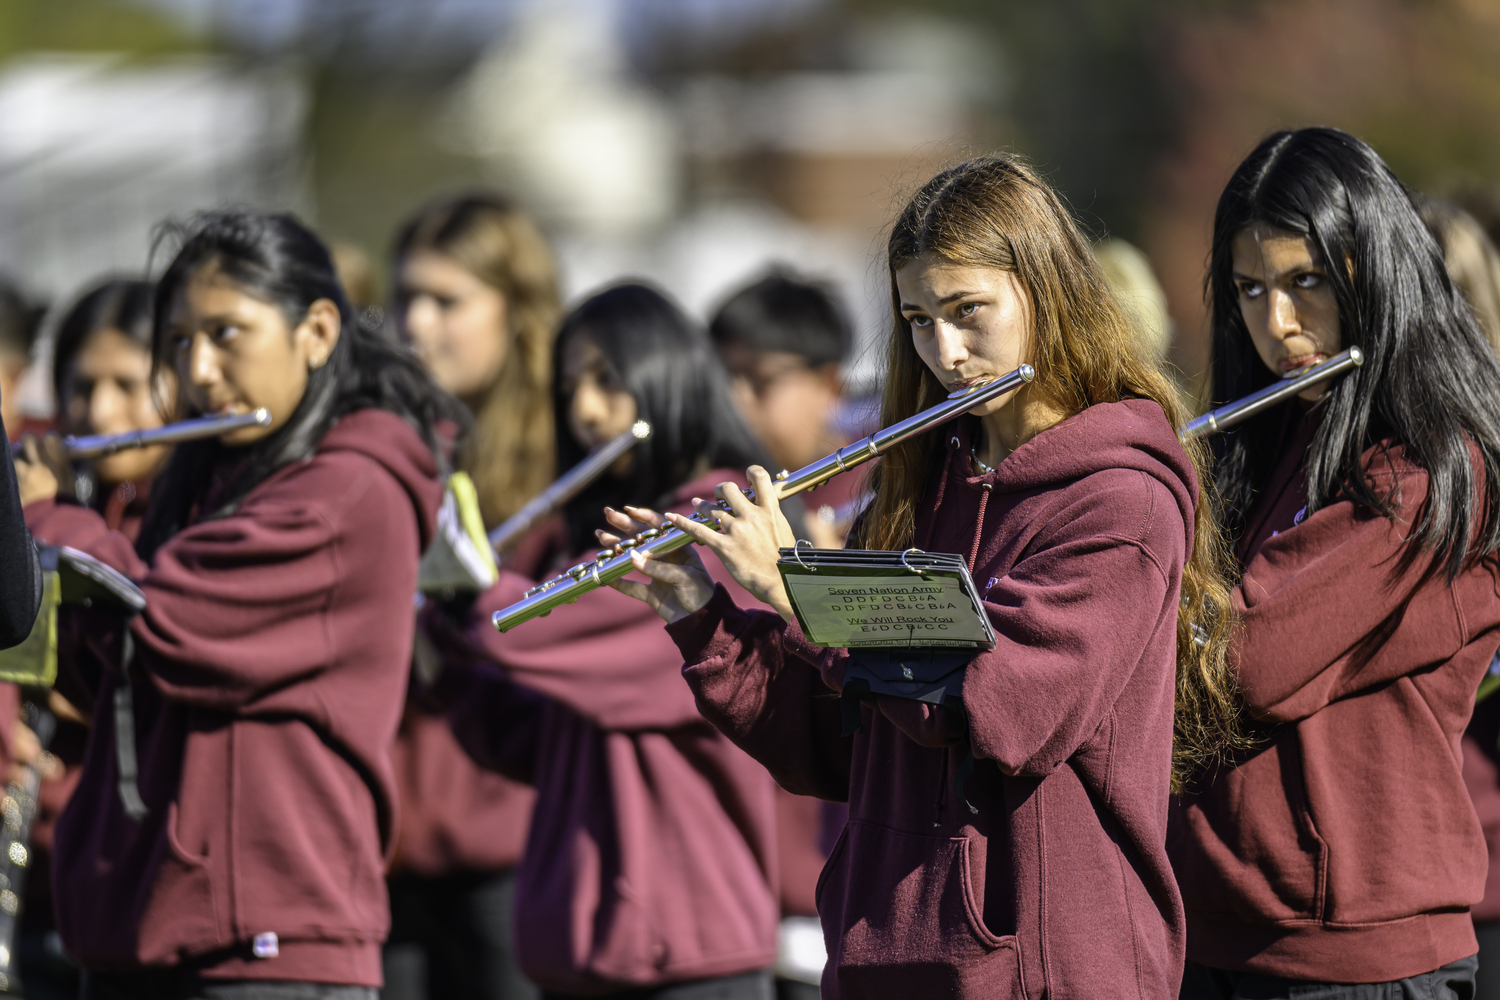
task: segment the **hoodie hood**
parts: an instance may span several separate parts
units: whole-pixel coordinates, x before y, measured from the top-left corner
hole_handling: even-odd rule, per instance
[[[319,446],[319,452],[352,451],[373,459],[394,476],[411,499],[420,530],[421,544],[424,551],[434,538],[436,513],[441,502],[444,485],[438,479],[437,460],[414,427],[402,418],[386,410],[370,408],[356,411],[341,418],[325,435]]]
[[[978,476],[968,476],[970,450],[979,419],[967,415],[943,429],[948,435],[943,471],[937,480],[936,505],[918,520],[916,536],[918,546],[934,546],[937,550],[967,552],[983,533],[986,508],[1003,497],[1018,503],[1023,495],[1053,490],[1096,474],[1114,470],[1136,470],[1163,484],[1171,494],[1191,532],[1199,490],[1196,470],[1159,404],[1149,400],[1134,399],[1120,402],[1097,404],[1039,433],[1008,456],[993,472]],[[948,490],[981,492],[980,516],[967,533],[947,515],[942,507],[954,499]],[[951,547],[961,540],[963,549]]]

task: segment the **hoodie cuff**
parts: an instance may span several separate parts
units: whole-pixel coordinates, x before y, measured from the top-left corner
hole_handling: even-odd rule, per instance
[[[748,613],[738,607],[729,596],[723,585],[716,583],[713,594],[707,603],[697,611],[666,625],[666,631],[678,647],[687,666],[700,663],[728,649],[748,624]]]
[[[820,666],[825,649],[812,643],[807,639],[800,626],[800,621],[794,619],[786,624],[782,642],[784,652],[816,667]]]

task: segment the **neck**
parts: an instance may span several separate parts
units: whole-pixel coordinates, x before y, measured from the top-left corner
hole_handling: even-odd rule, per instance
[[[1030,386],[1023,386],[1007,404],[995,412],[979,417],[979,431],[975,442],[974,453],[978,460],[991,468],[996,468],[1013,452],[1038,434],[1063,420],[1066,415],[1046,401],[1032,395]]]

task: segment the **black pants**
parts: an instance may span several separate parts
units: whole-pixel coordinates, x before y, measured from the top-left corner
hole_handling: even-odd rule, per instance
[[[1474,995],[1477,1000],[1500,1000],[1500,922],[1476,922],[1475,930],[1479,945],[1478,959],[1479,967],[1476,979],[1476,990]]]
[[[374,988],[298,982],[231,980],[208,980],[176,970],[120,974],[83,973],[80,1000],[376,1000],[378,992]]]
[[[1470,956],[1424,974],[1392,982],[1368,984],[1339,984],[1291,980],[1273,976],[1214,969],[1189,960],[1186,965],[1180,1000],[1472,1000],[1475,996],[1475,975],[1479,957]]]
[[[661,987],[624,991],[607,995],[613,1000],[774,1000],[775,994],[770,971],[756,972],[673,984]],[[544,991],[541,1000],[575,1000],[571,995]]]
[[[381,993],[383,1000],[537,1000],[540,990],[523,976],[513,950],[513,924],[514,872],[462,873],[436,878],[397,876],[388,879],[393,927],[383,952],[385,986]]]
[[[819,986],[804,982],[784,979],[776,979],[775,984],[776,1000],[820,1000],[820,990]]]

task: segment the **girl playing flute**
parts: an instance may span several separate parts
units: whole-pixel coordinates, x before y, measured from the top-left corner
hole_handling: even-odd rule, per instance
[[[862,706],[854,738],[840,737],[840,704],[818,692],[842,687],[848,652],[815,648],[802,636],[776,569],[777,546],[793,544],[764,469],[752,468],[753,504],[731,483],[719,489],[732,511],[710,509],[720,533],[671,513],[666,517],[711,550],[746,589],[780,613],[742,609],[705,572],[690,547],[673,561],[636,560],[653,582],[615,585],[655,606],[684,657],[684,673],[705,715],[792,791],[849,801],[850,821],[824,872],[817,899],[829,952],[824,997],[1173,997],[1181,977],[1185,921],[1165,849],[1168,792],[1234,733],[1234,708],[1224,652],[1229,619],[1214,517],[1200,490],[1200,454],[1180,444],[1173,428],[1186,417],[1168,381],[1135,353],[1133,333],[1074,221],[1036,172],[1010,156],[991,156],[952,167],[926,184],[897,219],[887,246],[894,321],[888,345],[882,422],[894,424],[952,392],[1032,364],[1035,382],[887,453],[873,475],[874,497],[850,544],[898,551],[913,546],[966,556],[999,642],[968,664],[960,709],[882,696]]]
[[[436,424],[461,417],[411,357],[356,323],[323,244],[291,216],[219,211],[198,216],[181,232],[183,244],[156,287],[153,351],[157,368],[174,370],[186,416],[270,409],[272,423],[177,447],[153,489],[137,548],[90,509],[55,504],[52,472],[30,462],[21,474],[28,522],[39,539],[84,550],[137,581],[147,608],[130,623],[78,607],[63,615],[60,690],[93,719],[82,779],[55,833],[54,880],[58,926],[70,954],[86,968],[84,998],[374,1000],[381,978],[380,944],[388,928],[384,873],[395,830],[394,780],[388,755],[406,690],[418,559],[431,535],[439,499]]]
[[[1257,723],[1258,747],[1189,792],[1174,815],[1173,859],[1188,910],[1188,957],[1183,997],[1472,997],[1476,940],[1467,910],[1484,895],[1486,844],[1462,780],[1460,743],[1480,680],[1500,641],[1495,552],[1500,543],[1500,367],[1473,314],[1455,291],[1439,248],[1400,182],[1370,146],[1335,129],[1312,128],[1270,135],[1236,170],[1217,205],[1209,279],[1215,397],[1230,400],[1353,345],[1368,359],[1358,371],[1237,427],[1221,439],[1215,474],[1237,559],[1235,659],[1246,708]]]

